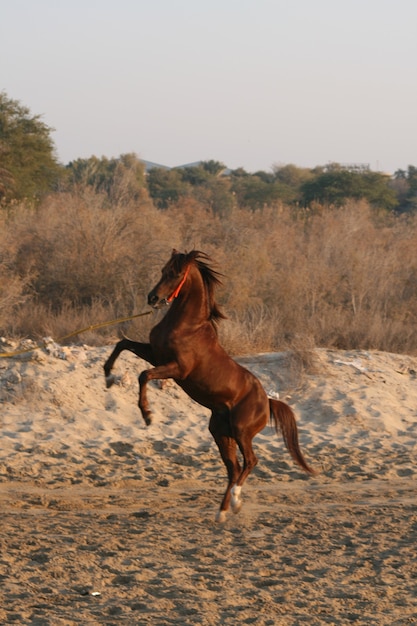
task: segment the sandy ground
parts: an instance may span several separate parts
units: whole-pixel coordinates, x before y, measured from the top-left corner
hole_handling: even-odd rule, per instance
[[[226,484],[224,468],[208,430],[208,413],[185,396],[173,383],[163,389],[152,385],[150,393],[155,422],[146,429],[137,408],[137,375],[145,364],[126,352],[116,363],[117,385],[106,391],[101,367],[112,348],[50,347],[10,359],[0,358],[0,623],[63,626],[75,624],[226,625],[370,624],[379,625],[417,624],[417,505],[416,497],[417,405],[417,358],[374,352],[314,351],[311,368],[302,375],[288,354],[264,354],[240,360],[260,377],[269,393],[279,393],[296,411],[302,448],[308,460],[321,473],[313,479],[298,471],[273,428],[268,426],[255,440],[259,463],[243,489],[244,508],[221,525],[213,522]],[[3,341],[0,352],[16,347]]]

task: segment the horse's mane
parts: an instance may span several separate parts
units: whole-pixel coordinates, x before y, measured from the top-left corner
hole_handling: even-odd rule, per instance
[[[210,264],[212,260],[206,253],[196,250],[192,250],[191,252],[183,254],[181,253],[174,253],[172,259],[175,264],[177,271],[182,271],[184,267],[192,263],[197,267],[202,277],[204,285],[206,286],[208,297],[210,312],[209,318],[212,322],[216,323],[223,319],[227,318],[221,311],[214,298],[214,291],[215,287],[222,284],[221,280],[222,274],[215,270]]]

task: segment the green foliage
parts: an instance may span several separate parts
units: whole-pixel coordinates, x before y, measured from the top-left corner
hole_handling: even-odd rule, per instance
[[[373,206],[390,211],[396,209],[400,203],[399,190],[401,186],[403,195],[405,185],[407,206],[417,205],[417,174],[410,165],[408,172],[399,173],[396,187],[386,175],[368,170],[353,170],[334,164],[325,168],[320,167],[313,169],[299,168],[291,164],[274,168],[272,172],[259,171],[254,174],[248,173],[242,167],[228,173],[223,164],[215,161],[207,161],[197,165],[168,170],[153,168],[149,174],[147,182],[150,195],[157,206],[165,209],[187,197],[193,197],[201,202],[205,202],[208,208],[225,215],[235,204],[254,211],[267,206],[275,206],[282,203],[294,206],[309,206],[316,203],[338,207],[343,205],[349,199],[359,200],[364,199]]]
[[[404,170],[397,170],[394,175],[394,179],[391,184],[391,186],[395,192],[399,201],[398,212],[413,212],[417,210],[417,167],[409,165],[406,171]]]
[[[270,174],[258,172],[257,174],[244,176],[235,177],[232,184],[232,190],[236,197],[237,201],[240,206],[254,210],[280,202],[293,203],[297,198],[297,192],[288,185],[277,180]]]
[[[201,163],[201,167],[211,174],[213,176],[218,176],[224,172],[227,169],[225,165],[221,162],[213,160],[208,160],[210,161],[202,161]]]
[[[392,210],[397,206],[398,202],[394,192],[389,186],[387,175],[367,170],[361,171],[355,171],[343,168],[336,164],[324,172],[320,172],[315,176],[301,185],[302,201],[307,206],[315,202],[328,205],[341,206],[349,199],[365,199],[374,206],[388,210]]]
[[[184,182],[180,170],[176,169],[167,170],[162,168],[151,168],[148,174],[147,181],[149,193],[155,204],[158,208],[165,209],[171,204],[178,202],[179,198],[187,195],[188,187]]]
[[[192,185],[203,185],[215,177],[219,177],[227,168],[223,163],[212,160],[207,161],[202,161],[197,165],[178,168],[182,176],[183,181],[191,184]]]
[[[147,183],[150,195],[157,207],[165,209],[187,197],[192,197],[205,204],[209,208],[223,215],[229,211],[235,202],[230,190],[230,182],[222,175],[226,168],[222,162],[212,161],[203,161],[197,165],[171,169],[152,168],[148,175]]]
[[[105,193],[112,201],[121,202],[125,198],[139,200],[145,183],[144,165],[134,153],[128,153],[116,158],[109,159],[105,157],[98,158],[94,156],[87,159],[78,159],[67,164],[67,179],[71,188],[79,186],[88,186],[97,192]]]
[[[195,188],[193,195],[199,202],[203,203],[206,208],[210,210],[215,214],[224,217],[228,215],[235,205],[235,199],[230,190],[230,182],[228,178],[222,177],[211,177],[205,184]]]
[[[309,180],[314,176],[310,169],[300,168],[291,164],[283,166],[275,166],[271,172],[259,171],[252,175],[245,173],[245,181],[240,180],[236,180],[233,189],[237,195],[239,202],[243,205],[254,210],[263,206],[279,203],[284,203],[292,205],[298,205],[302,199],[301,190],[302,184]],[[243,178],[241,174],[238,178]]]
[[[311,169],[304,168],[300,168],[292,164],[288,164],[283,166],[276,166],[273,168],[274,174],[274,178],[294,190],[298,190],[301,186],[304,183],[311,179],[314,175]]]
[[[213,176],[210,172],[200,165],[196,166],[190,166],[179,168],[175,168],[180,175],[183,182],[188,184],[194,187],[197,186],[202,186],[206,184]]]
[[[52,129],[42,122],[39,115],[32,116],[29,109],[23,106],[16,100],[10,99],[5,92],[0,92],[0,200],[7,201],[24,198],[37,199],[45,193],[53,189],[59,178],[61,170],[54,153],[54,146],[51,136]]]

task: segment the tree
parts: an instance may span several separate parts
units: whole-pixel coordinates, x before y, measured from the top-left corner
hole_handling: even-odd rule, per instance
[[[56,158],[54,146],[51,136],[52,129],[44,123],[39,115],[32,115],[27,107],[21,105],[19,101],[10,99],[5,92],[0,92],[0,200],[7,201],[14,199],[28,198],[36,199],[53,188],[58,180],[62,170]]]
[[[320,172],[301,186],[302,198],[305,205],[309,205],[313,202],[338,206],[342,206],[347,199],[365,199],[374,206],[388,210],[394,209],[398,203],[394,191],[389,187],[387,175],[367,170],[358,172],[333,165],[328,171]]]
[[[235,203],[235,199],[230,190],[230,180],[226,177],[219,177],[215,176],[202,185],[192,188],[192,196],[216,214],[225,217],[230,213]]]
[[[254,210],[270,205],[281,202],[290,203],[296,201],[296,193],[287,185],[275,179],[274,175],[263,172],[257,172],[256,174],[244,176],[234,176],[231,188],[236,197],[238,204],[249,209]]]
[[[202,161],[196,165],[174,168],[169,170],[155,167],[150,170],[147,177],[148,190],[151,197],[158,208],[167,208],[170,204],[178,202],[183,197],[193,197],[214,211],[225,214],[229,211],[234,201],[233,197],[229,192],[229,186],[228,177],[221,176],[226,168],[222,162],[212,161]]]
[[[187,195],[188,186],[185,182],[184,184],[180,169],[166,169],[154,167],[148,173],[147,179],[149,194],[157,207],[163,209],[167,208],[170,204],[178,201],[181,196]]]
[[[193,187],[203,185],[212,178],[212,174],[206,169],[201,165],[191,166],[176,168],[174,169],[179,172],[179,173],[183,182],[189,184]]]
[[[275,179],[291,187],[294,191],[298,192],[301,185],[302,184],[313,177],[313,173],[310,169],[298,167],[292,164],[288,164],[284,165],[274,165],[273,170]]]
[[[396,171],[390,185],[394,190],[397,196],[399,203],[398,211],[403,212],[417,211],[417,167],[409,165],[406,171],[401,169]]]
[[[132,200],[137,200],[140,196],[145,183],[144,166],[143,162],[133,153],[128,153],[116,158],[111,158],[91,156],[87,159],[77,159],[66,166],[68,182],[72,185],[90,186],[97,192],[104,192],[112,201],[121,202]]]
[[[227,169],[224,163],[218,161],[212,160],[208,160],[210,161],[202,161],[200,165],[205,170],[213,176],[219,176]]]

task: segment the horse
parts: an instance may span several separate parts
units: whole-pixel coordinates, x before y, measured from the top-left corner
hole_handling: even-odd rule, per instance
[[[148,304],[155,309],[169,307],[164,317],[151,330],[148,343],[135,342],[125,338],[118,342],[104,366],[107,389],[116,381],[111,371],[116,360],[122,351],[127,350],[154,366],[141,372],[139,376],[139,407],[146,425],[151,424],[151,413],[147,397],[147,385],[150,380],[172,378],[193,400],[211,411],[209,430],[216,443],[227,472],[228,484],[215,520],[224,523],[230,506],[235,514],[242,506],[241,492],[243,484],[258,462],[252,446],[252,439],[266,426],[269,417],[274,422],[276,431],[281,433],[287,448],[294,461],[307,473],[314,474],[314,470],[308,465],[299,447],[298,433],[294,412],[287,404],[280,400],[269,398],[257,377],[230,357],[218,340],[217,325],[220,320],[225,318],[214,298],[214,290],[221,282],[222,275],[212,267],[212,261],[208,255],[196,249],[186,253],[180,253],[174,249],[170,258],[162,269],[161,278],[148,295]],[[243,468],[239,462],[237,448],[243,457]]]

